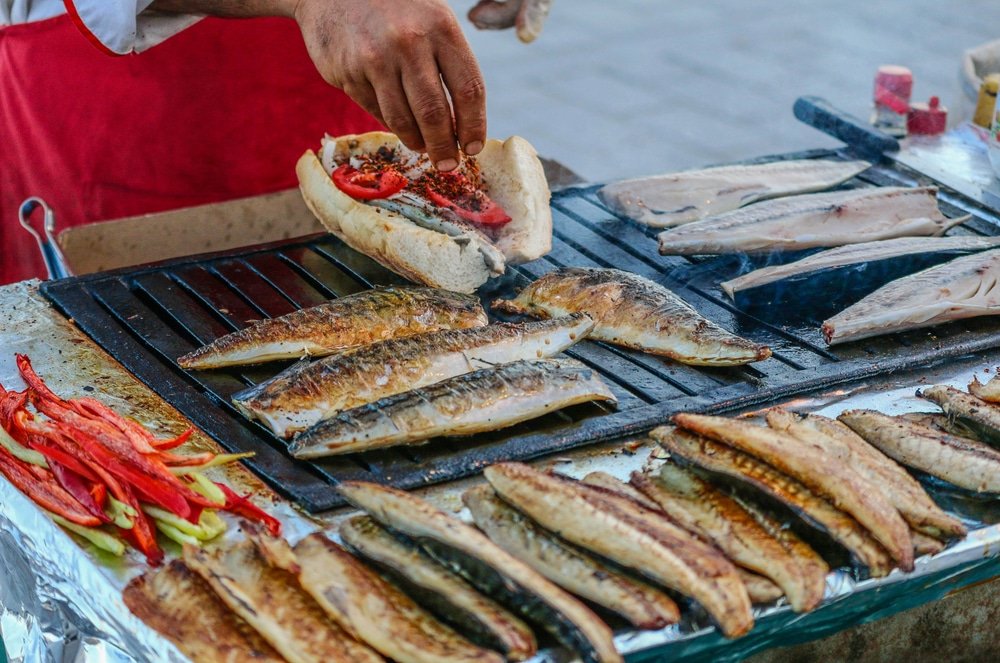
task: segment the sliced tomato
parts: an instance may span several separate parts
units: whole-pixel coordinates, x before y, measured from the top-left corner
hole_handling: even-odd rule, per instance
[[[449,209],[462,218],[473,223],[484,226],[495,227],[501,226],[511,221],[510,217],[501,206],[484,194],[476,196],[464,195],[457,199],[451,199],[432,189],[428,189],[427,194],[428,199],[437,206]]]
[[[332,178],[337,187],[346,194],[358,200],[368,200],[386,198],[402,190],[408,183],[408,179],[400,173],[390,168],[379,172],[363,171],[355,168],[348,164],[343,164],[333,171]]]

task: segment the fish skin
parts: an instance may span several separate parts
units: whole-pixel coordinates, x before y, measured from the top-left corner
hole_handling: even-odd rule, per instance
[[[806,578],[796,559],[737,502],[693,472],[672,463],[665,463],[656,476],[633,471],[630,483],[655,501],[670,518],[686,529],[713,544],[735,563],[776,583],[787,597],[795,613],[813,610],[822,600],[826,582],[815,583]]]
[[[1000,446],[1000,407],[949,386],[938,385],[917,391],[917,396],[936,403],[948,417],[973,431],[978,439],[993,446]]]
[[[548,318],[579,312],[588,314],[596,322],[589,338],[666,357],[691,365],[723,366],[738,365],[764,360],[771,356],[770,348],[732,334],[703,317],[692,307],[668,289],[648,279],[625,271],[613,269],[563,267],[550,272],[528,285],[514,299],[493,301],[492,308],[506,312]]]
[[[986,383],[980,383],[978,376],[974,376],[972,382],[969,383],[968,390],[971,394],[984,401],[996,404],[1000,404],[1000,374],[994,376],[994,377]]]
[[[584,552],[565,543],[501,500],[489,485],[481,485],[465,492],[462,497],[476,524],[496,544],[566,590],[616,613],[639,629],[658,629],[679,621],[680,615],[678,605],[662,591],[644,582],[616,571]]]
[[[763,267],[721,283],[719,287],[734,302],[738,293],[751,290],[794,277],[798,277],[823,270],[859,264],[869,264],[874,261],[917,254],[924,254],[937,252],[980,251],[1000,247],[1000,237],[954,236],[950,237],[905,237],[846,245],[815,253],[793,262]]]
[[[219,338],[177,359],[178,365],[186,369],[203,369],[259,363],[281,359],[296,359],[306,356],[323,356],[342,349],[386,339],[413,335],[443,329],[458,329],[488,325],[486,314],[476,296],[423,287],[385,287],[360,292],[274,318],[259,320],[245,328]]]
[[[943,540],[964,537],[968,531],[960,521],[946,513],[936,505],[919,483],[899,465],[879,451],[842,422],[815,414],[801,416],[783,409],[772,409],[765,414],[768,426],[805,442],[815,440],[827,451],[836,457],[838,461],[855,469],[873,490],[879,491],[900,513],[912,529]]]
[[[778,250],[791,251],[822,247],[832,247],[904,236],[936,236],[969,218],[948,219],[937,209],[936,188],[881,187],[799,195],[770,200],[664,231],[659,236],[660,255],[694,255],[736,253],[760,253]]]
[[[872,444],[902,464],[918,469],[960,487],[977,492],[1000,492],[1000,451],[980,442],[956,436],[910,422],[898,419],[870,410],[851,410],[841,414],[839,419]]]
[[[893,281],[872,293],[824,322],[821,328],[826,342],[831,345],[897,332],[919,329],[955,320],[991,315],[1000,315],[1000,250],[991,250],[959,258]]]
[[[620,181],[606,185],[597,194],[609,208],[640,223],[656,228],[672,227],[736,209],[761,200],[788,195],[818,191],[837,186],[870,167],[870,162],[811,159],[802,159],[751,165],[722,166]]]
[[[500,497],[539,524],[571,543],[639,572],[658,583],[675,590],[698,601],[714,619],[725,637],[735,638],[747,633],[753,626],[750,599],[735,567],[718,551],[667,520],[660,512],[650,510],[620,494],[557,475],[546,474],[521,463],[501,463],[487,467],[483,474]]]
[[[576,404],[592,401],[618,402],[594,370],[574,360],[543,359],[515,362],[492,368],[481,369],[424,387],[381,399],[373,403],[348,410],[322,421],[293,439],[288,451],[296,458],[303,459],[363,451],[391,446],[421,444],[436,436],[468,435],[507,427]]]
[[[897,510],[882,494],[868,490],[865,480],[850,466],[840,463],[821,446],[813,442],[800,440],[780,432],[744,421],[725,417],[680,413],[672,418],[677,425],[737,448],[756,457],[793,477],[814,491],[829,498],[836,507],[843,509],[869,530],[906,572],[913,569],[913,546],[908,527]]]
[[[287,437],[339,412],[376,401],[382,398],[425,386],[478,369],[519,360],[551,357],[585,337],[593,327],[593,321],[582,313],[561,318],[517,324],[501,323],[480,327],[432,332],[403,338],[390,339],[342,351],[306,365],[296,364],[268,381],[233,396],[233,402],[246,417],[261,421],[277,435]]]
[[[787,553],[795,559],[806,582],[807,595],[811,597],[817,595],[822,599],[825,594],[827,576],[831,569],[822,556],[792,530],[776,519],[761,506],[752,500],[736,495],[729,496],[783,547]],[[705,474],[692,466],[691,470],[700,475]]]
[[[244,540],[228,547],[209,550],[188,545],[184,546],[183,557],[188,567],[198,573],[232,611],[244,619],[290,663],[363,663],[373,663],[384,660],[371,649],[355,640],[334,623],[311,597],[298,587],[297,578],[287,571],[272,567],[260,553],[252,540]]]
[[[831,537],[855,556],[860,563],[867,567],[872,577],[883,577],[891,571],[893,564],[892,558],[879,542],[854,518],[838,509],[795,479],[748,454],[710,439],[670,427],[664,426],[651,431],[650,436],[675,458],[681,459],[715,474],[721,474],[749,485],[791,509],[808,523],[828,533]]]
[[[383,526],[415,541],[432,557],[465,578],[473,586],[547,630],[561,642],[577,652],[584,661],[590,663],[620,663],[622,658],[615,648],[611,629],[581,602],[494,543],[476,528],[444,513],[427,502],[409,493],[374,483],[348,481],[338,484],[337,489],[352,505],[364,511]]]
[[[954,435],[971,439],[978,441],[983,441],[972,430],[945,414],[938,412],[911,412],[898,415],[894,415],[894,418],[905,421],[922,425],[936,430]]]
[[[504,659],[499,654],[476,646],[440,622],[399,590],[321,533],[307,535],[293,549],[300,566],[299,580],[301,585],[342,628],[389,658],[400,663],[424,663],[467,662],[502,663]]]
[[[200,663],[232,663],[236,661],[253,661],[257,663],[282,663],[286,660],[265,640],[221,601],[203,579],[180,560],[175,559],[159,569],[151,570],[129,582],[123,590],[123,601],[132,613],[175,645],[181,653]]]
[[[366,560],[395,580],[402,578],[404,582],[399,583],[405,591],[412,589],[420,591],[413,595],[422,605],[461,632],[468,631],[478,645],[503,652],[509,661],[522,661],[532,656],[538,651],[534,635],[527,625],[492,600],[479,593],[461,578],[420,552],[416,544],[403,542],[367,516],[357,516],[341,524],[339,531],[341,539],[350,552]]]

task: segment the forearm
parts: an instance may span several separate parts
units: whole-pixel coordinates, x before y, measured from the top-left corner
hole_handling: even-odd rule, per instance
[[[299,0],[154,0],[149,9],[170,13],[203,14],[215,16],[232,17],[283,16],[292,17]]]

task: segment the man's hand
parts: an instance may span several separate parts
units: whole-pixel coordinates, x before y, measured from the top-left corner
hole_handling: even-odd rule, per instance
[[[446,0],[155,0],[149,8],[169,12],[199,13],[229,17],[290,16],[298,22],[310,56],[326,82],[340,88],[399,137],[411,149],[427,152],[438,170],[450,170],[458,166],[459,146],[470,156],[479,153],[486,138],[485,88],[478,64]]]
[[[535,40],[540,34],[551,7],[552,0],[481,0],[469,11],[468,18],[477,28],[487,30],[499,30],[516,27],[516,33],[522,42],[529,43]]]
[[[481,150],[486,137],[485,89],[482,75],[453,13],[444,0],[300,0],[294,12],[311,57],[326,81],[342,89],[412,149],[427,152],[438,170],[451,170],[458,165],[458,145],[470,156]]]

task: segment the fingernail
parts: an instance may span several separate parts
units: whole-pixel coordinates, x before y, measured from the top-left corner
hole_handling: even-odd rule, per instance
[[[479,141],[475,141],[467,144],[464,151],[468,155],[473,156],[477,154],[482,151],[483,147],[483,143]]]
[[[436,169],[439,171],[449,171],[454,169],[459,165],[455,159],[450,158],[436,162]]]

